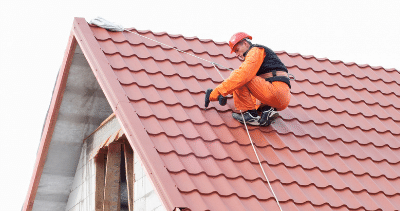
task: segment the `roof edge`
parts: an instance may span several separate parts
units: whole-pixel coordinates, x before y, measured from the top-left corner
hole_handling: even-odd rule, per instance
[[[167,210],[172,210],[178,207],[187,207],[186,203],[178,189],[176,183],[168,172],[163,161],[160,157],[155,147],[144,126],[141,122],[136,112],[130,104],[131,103],[122,103],[118,105],[116,113],[121,126],[122,127],[131,146],[138,155],[148,175],[152,182],[154,188],[157,192],[164,205]]]
[[[130,102],[120,84],[100,46],[94,36],[88,24],[84,18],[75,18],[73,30],[77,40],[97,80],[112,108],[132,147],[139,156],[148,174],[152,181],[154,186],[164,205],[167,210],[172,210],[176,207],[186,207],[186,203],[177,188],[172,178],[168,173],[151,140],[145,128],[142,124],[135,110],[130,104]]]
[[[85,36],[88,34],[92,35],[93,34],[86,21],[84,18],[75,18],[73,25],[73,32],[76,37],[78,43],[88,63],[91,68],[93,73],[96,78],[106,97],[112,109],[115,110],[119,102],[123,101],[125,102],[129,102],[127,97],[124,91],[121,87],[115,85],[120,83],[119,82],[116,75],[114,74],[108,61],[101,49],[101,46],[97,42],[93,36]]]
[[[61,67],[58,74],[50,105],[45,122],[37,154],[36,161],[34,165],[34,169],[28,191],[22,210],[24,211],[28,211],[32,210],[41,177],[45,163],[49,148],[52,137],[55,127],[63,96],[65,90],[69,72],[74,54],[77,44],[78,44],[73,33],[71,31]]]

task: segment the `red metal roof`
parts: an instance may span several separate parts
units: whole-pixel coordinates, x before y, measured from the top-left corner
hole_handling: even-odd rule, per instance
[[[118,118],[134,149],[138,153],[167,209],[171,210],[175,207],[188,207],[193,210],[278,210],[277,205],[259,166],[244,127],[232,118],[233,98],[229,98],[227,107],[212,103],[210,108],[204,111],[204,96],[206,88],[212,88],[223,81],[212,64],[203,61],[128,32],[110,32],[96,26],[88,25],[84,19],[75,19],[74,28],[75,36]],[[270,127],[248,127],[267,175],[279,200],[283,210],[400,210],[400,75],[397,70],[316,58],[283,52],[275,52],[296,78],[292,85],[292,97],[289,107],[280,113],[281,117]],[[242,62],[230,54],[228,43],[219,43],[209,40],[131,29],[140,34],[228,67],[237,68]],[[228,78],[230,71],[221,69],[222,74]]]

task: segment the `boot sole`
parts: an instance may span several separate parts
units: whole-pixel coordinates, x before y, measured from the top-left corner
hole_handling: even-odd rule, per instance
[[[260,125],[258,121],[256,120],[257,121],[247,122],[246,123],[247,125],[258,126]],[[243,124],[245,123],[243,121],[239,121],[239,120],[237,121]]]
[[[259,123],[259,119],[259,118],[252,121],[246,121],[246,124],[254,126],[259,126],[260,124]],[[234,119],[243,124],[244,124],[243,120],[241,118],[240,120],[235,118]]]
[[[275,120],[280,116],[279,113],[276,113],[272,115],[269,120],[268,120],[263,124],[259,124],[262,126],[267,126],[271,125],[274,121]]]

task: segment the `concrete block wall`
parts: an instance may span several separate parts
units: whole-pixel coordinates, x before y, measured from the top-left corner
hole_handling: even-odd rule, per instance
[[[83,144],[82,150],[74,180],[67,204],[66,211],[95,211],[95,166],[94,159],[88,156],[86,144]],[[136,154],[135,153],[134,169],[135,173],[134,194],[134,211],[166,211],[158,195],[155,191],[151,182],[146,174],[145,170]]]
[[[87,152],[87,146],[84,142],[83,146],[73,183],[70,191],[71,191],[67,202],[66,211],[95,211],[95,206],[94,208],[95,200],[95,166],[94,159],[88,157]]]
[[[119,124],[117,119],[115,117],[110,120],[98,130],[87,138],[83,144],[79,161],[76,170],[73,184],[71,188],[66,208],[66,211],[95,211],[95,183],[96,185],[95,176],[96,168],[94,160],[95,152],[97,150],[100,148],[102,143],[110,136],[121,128]]]
[[[65,211],[95,211],[95,200],[96,168],[94,160],[94,154],[101,146],[103,142],[120,128],[117,118],[113,118],[92,135],[83,143],[78,165],[77,166],[73,183],[71,187],[66,208]],[[166,211],[158,195],[155,191],[152,184],[147,175],[143,167],[139,158],[135,153],[134,164],[135,179],[134,188],[134,211]],[[121,203],[127,202],[127,197],[126,188],[121,187]],[[120,185],[126,186],[126,182]],[[120,210],[124,211],[125,209]]]
[[[135,179],[134,188],[134,211],[166,211],[158,195],[155,191],[152,184],[145,171],[138,156],[135,153],[134,164]]]

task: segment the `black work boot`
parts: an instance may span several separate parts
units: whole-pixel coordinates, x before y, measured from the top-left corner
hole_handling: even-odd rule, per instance
[[[275,119],[279,117],[279,113],[273,108],[269,106],[264,106],[261,110],[261,118],[259,120],[259,125],[263,126],[267,126],[271,125],[271,124]]]
[[[241,123],[244,123],[245,120],[246,124],[258,126],[259,125],[259,121],[260,117],[258,115],[256,110],[248,110],[250,111],[243,112],[243,118],[241,113],[232,113],[233,118],[237,120]],[[244,116],[244,121],[243,119]]]

